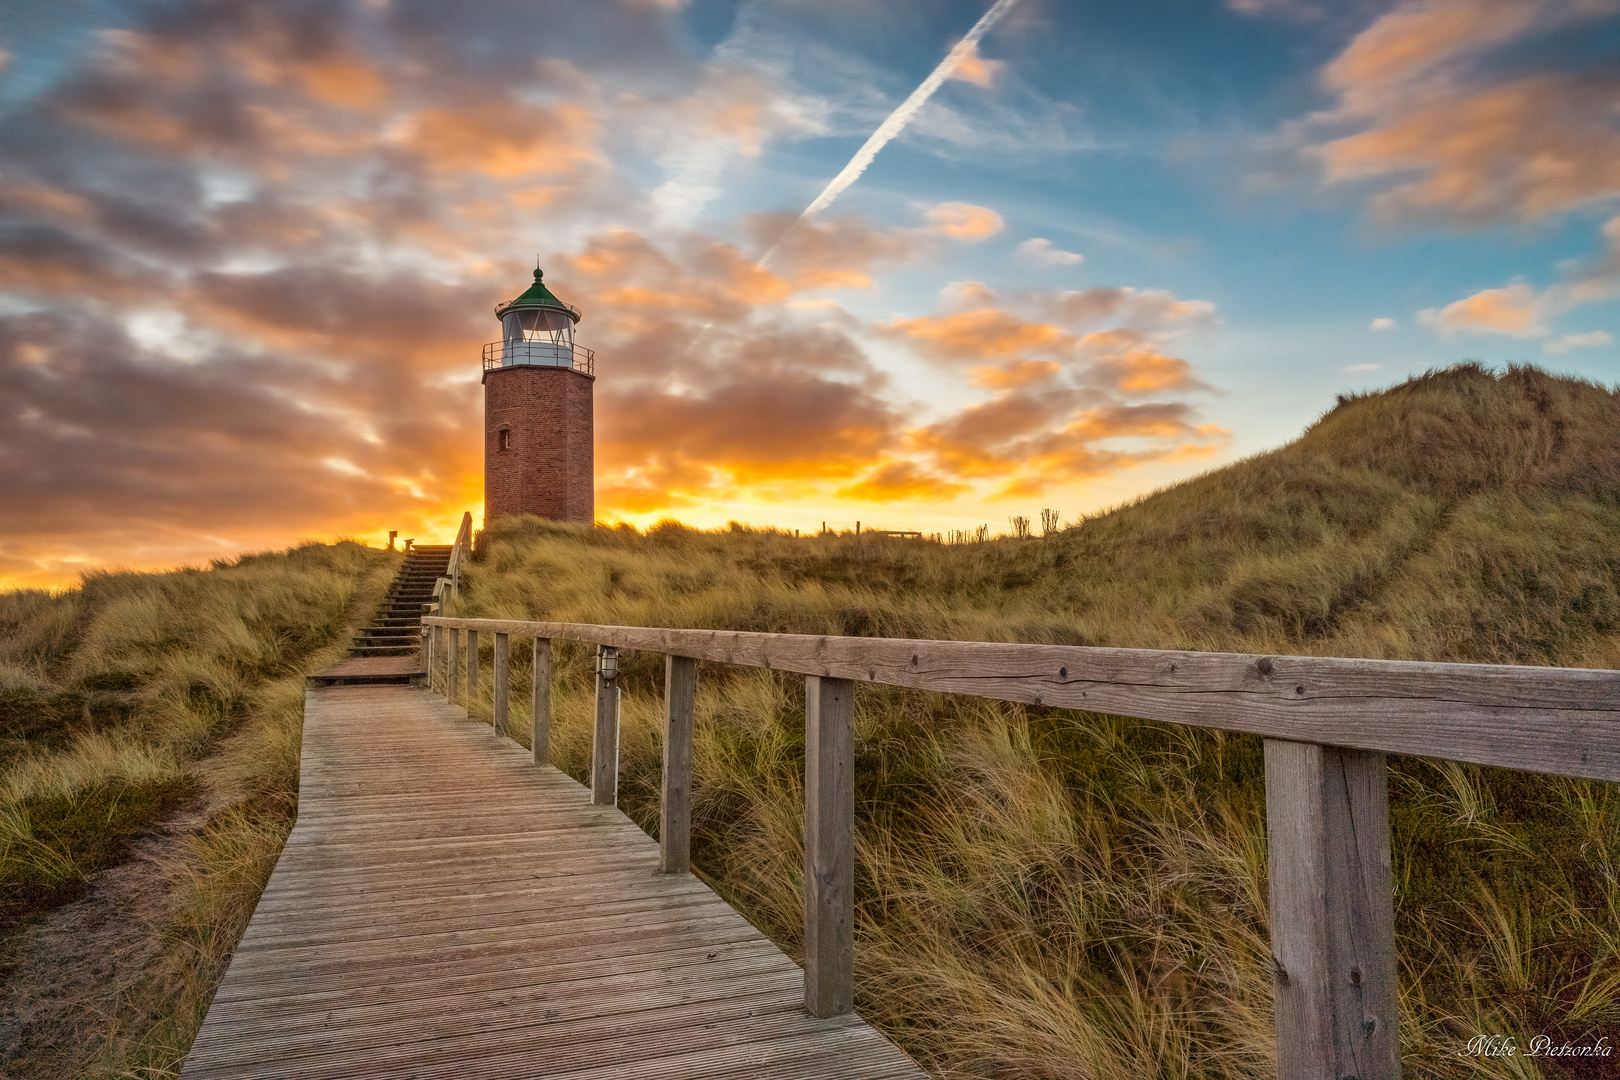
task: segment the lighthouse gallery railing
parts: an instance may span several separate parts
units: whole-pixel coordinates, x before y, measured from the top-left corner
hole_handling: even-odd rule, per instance
[[[581,346],[545,341],[530,341],[509,340],[488,343],[483,346],[483,368],[485,372],[505,367],[520,366],[546,366],[570,368],[581,373],[594,376],[594,351]]]

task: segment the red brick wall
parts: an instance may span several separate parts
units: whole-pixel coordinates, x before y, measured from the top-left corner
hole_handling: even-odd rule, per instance
[[[485,476],[485,524],[506,515],[532,514],[556,520],[594,522],[593,378],[567,368],[521,365],[490,370],[483,375],[486,395]],[[510,431],[510,448],[500,447],[501,431]]]

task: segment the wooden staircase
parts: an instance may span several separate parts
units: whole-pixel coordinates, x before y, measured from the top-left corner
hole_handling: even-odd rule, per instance
[[[431,601],[434,584],[446,572],[452,549],[450,545],[415,546],[402,566],[372,625],[359,629],[349,654],[353,657],[406,656],[416,653],[420,646],[420,623],[423,605]]]
[[[427,545],[414,547],[399,571],[372,624],[357,631],[347,659],[305,679],[310,687],[406,684],[423,677],[420,631],[424,605],[432,601],[436,580],[450,572],[453,545]]]

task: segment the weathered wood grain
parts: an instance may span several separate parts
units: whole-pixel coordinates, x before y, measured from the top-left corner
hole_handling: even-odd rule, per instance
[[[508,731],[509,689],[509,635],[497,632],[494,639],[493,662],[493,689],[492,726],[495,733],[504,737]]]
[[[548,638],[536,637],[533,642],[533,661],[531,749],[533,763],[538,766],[550,764],[551,689],[552,671],[552,658],[551,643]]]
[[[855,1017],[818,1020],[803,1009],[803,975],[787,957],[690,874],[660,875],[661,848],[614,808],[591,806],[588,790],[549,767],[535,769],[529,752],[465,722],[441,698],[405,686],[314,690],[307,697],[298,820],[183,1069],[184,1080],[331,1080],[380,1077],[754,1077],[923,1077],[921,1070]]]
[[[598,669],[595,684],[595,716],[593,730],[591,788],[593,805],[615,807],[617,798],[618,772],[618,679],[605,679]]]
[[[445,692],[446,702],[451,705],[455,704],[459,648],[460,650],[459,629],[452,626],[449,630],[449,638],[446,651],[446,673]]]
[[[1398,1038],[1397,969],[1385,756],[1380,753],[1266,739],[1265,754],[1271,938],[1273,952],[1279,1080],[1354,1077],[1358,1080],[1399,1080],[1401,1073]]]
[[[697,659],[1213,727],[1288,740],[1428,756],[1569,776],[1620,781],[1620,671],[991,643],[771,634],[565,624],[446,619],[427,621],[610,644],[622,648],[690,656]]]
[[[805,1004],[812,1016],[834,1017],[853,1010],[854,845],[853,746],[854,687],[851,681],[810,676],[806,678],[805,877]]]
[[[478,678],[480,669],[479,632],[477,628],[467,627],[465,631],[466,641],[466,671],[465,704],[468,716],[473,717],[477,711]]]
[[[660,842],[661,856],[660,869],[667,874],[687,873],[690,869],[690,823],[694,710],[696,679],[696,661],[690,658],[671,655],[666,657],[665,699],[663,733],[663,766],[661,798]]]

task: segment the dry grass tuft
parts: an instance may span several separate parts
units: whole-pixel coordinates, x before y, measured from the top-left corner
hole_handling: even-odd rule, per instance
[[[340,657],[348,645],[343,632],[370,611],[385,590],[399,559],[353,543],[313,544],[169,574],[89,573],[79,589],[54,596],[38,592],[0,594],[0,965],[9,1006],[0,1017],[0,1073],[35,1076],[174,1076],[290,828],[296,806],[303,675]]]

